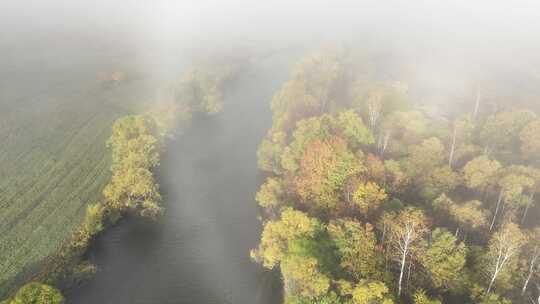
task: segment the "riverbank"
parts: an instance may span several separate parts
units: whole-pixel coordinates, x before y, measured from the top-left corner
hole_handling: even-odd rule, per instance
[[[265,303],[272,304],[281,302],[281,286],[279,274],[265,271],[250,260],[249,250],[255,246],[260,235],[260,223],[256,218],[258,210],[253,198],[261,179],[257,170],[255,149],[271,122],[267,103],[276,89],[288,75],[290,58],[273,58],[258,64],[253,70],[240,76],[234,85],[227,88],[228,93],[224,101],[225,107],[220,115],[204,118],[195,118],[189,131],[169,143],[157,174],[166,211],[158,222],[148,222],[135,219],[129,219],[108,230],[98,238],[88,252],[88,259],[98,266],[98,272],[87,284],[67,290],[66,296],[69,303]]]

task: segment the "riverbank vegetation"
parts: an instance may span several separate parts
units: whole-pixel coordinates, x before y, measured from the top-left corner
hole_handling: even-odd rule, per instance
[[[86,210],[82,219],[78,217],[78,228],[71,228],[71,236],[65,239],[60,247],[51,254],[38,260],[41,266],[29,276],[31,282],[42,282],[52,285],[70,285],[88,279],[96,270],[96,266],[84,260],[84,254],[94,238],[107,227],[128,213],[148,219],[156,219],[163,211],[159,189],[154,173],[155,169],[159,164],[160,154],[165,148],[167,139],[174,137],[175,133],[188,127],[192,116],[196,114],[213,115],[219,112],[223,106],[223,83],[235,75],[231,67],[219,67],[211,70],[201,67],[186,72],[179,82],[174,85],[174,96],[162,101],[152,103],[142,114],[135,114],[119,117],[111,126],[109,139],[92,145],[110,153],[102,164],[109,164],[111,172],[103,175],[109,179],[107,184],[99,183],[100,187],[87,189],[85,193],[92,190],[95,200],[86,206]],[[18,303],[19,294],[39,294],[55,288],[37,283],[30,283],[22,288],[6,303]],[[2,253],[6,254],[10,252],[7,248],[2,248]],[[11,288],[7,287],[1,291],[8,293]],[[58,303],[45,301],[35,303]],[[102,196],[97,195],[102,189]],[[21,282],[29,279],[20,278]]]
[[[476,89],[468,102],[458,103],[449,113],[441,113],[439,108],[416,102],[419,97],[404,79],[375,77],[388,71],[374,71],[373,64],[359,61],[354,53],[330,50],[309,54],[295,67],[290,78],[272,98],[273,124],[257,151],[259,167],[269,175],[255,197],[263,211],[263,230],[259,246],[251,252],[253,259],[269,269],[279,269],[282,275],[286,303],[352,303],[356,304],[379,303],[526,303],[539,297],[539,225],[530,218],[538,216],[539,208],[534,197],[540,189],[538,114],[530,103],[508,103],[493,96],[487,102]]]

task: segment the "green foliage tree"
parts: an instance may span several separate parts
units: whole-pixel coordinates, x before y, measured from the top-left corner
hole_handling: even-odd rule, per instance
[[[443,229],[437,228],[431,234],[431,240],[429,245],[425,252],[420,258],[421,263],[427,271],[431,280],[436,288],[449,290],[461,281],[462,271],[465,265],[467,250],[465,244],[459,243],[456,237]]]
[[[357,148],[361,145],[366,145],[373,144],[374,140],[373,136],[371,132],[364,124],[362,120],[358,114],[353,110],[341,111],[337,116],[336,122],[337,126],[340,130],[344,139],[348,142],[351,147]]]
[[[316,219],[310,218],[304,213],[290,209],[286,209],[282,212],[280,220],[274,221],[269,221],[264,226],[259,247],[251,252],[251,257],[260,262],[267,268],[273,268],[280,262],[288,250],[289,243],[293,240],[303,237],[313,237],[321,224]]]
[[[513,110],[509,111],[503,111],[488,117],[479,134],[481,143],[490,150],[493,150],[497,155],[506,154],[506,151],[512,151],[514,147],[519,147],[519,135],[521,131],[527,124],[535,119],[536,115],[532,111],[526,110]]]
[[[330,222],[327,229],[330,236],[336,245],[340,254],[341,266],[344,269],[353,277],[357,280],[364,279],[382,279],[381,269],[382,259],[381,253],[377,248],[377,242],[373,228],[370,224],[363,225],[358,221],[350,219],[338,219]]]
[[[538,160],[540,156],[540,137],[537,135],[540,134],[540,119],[536,119],[528,123],[520,132],[519,137],[521,143],[520,147],[523,158],[529,160]]]
[[[415,304],[440,304],[442,303],[438,300],[436,300],[430,299],[424,290],[421,289],[416,291],[413,297],[414,303]]]
[[[8,304],[60,304],[64,303],[64,298],[60,292],[56,289],[54,287],[39,283],[30,283],[20,288],[12,300],[9,301]]]
[[[356,285],[352,291],[352,304],[393,304],[394,302],[392,298],[389,294],[389,290],[387,286],[383,283],[379,281],[362,281]]]

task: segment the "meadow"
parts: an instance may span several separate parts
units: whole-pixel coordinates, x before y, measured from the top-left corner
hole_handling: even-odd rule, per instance
[[[101,199],[103,189],[110,179],[111,152],[106,146],[106,141],[111,133],[111,126],[117,118],[135,111],[140,100],[147,100],[147,90],[143,80],[128,79],[111,85],[102,85],[97,74],[106,67],[86,62],[75,68],[67,66],[41,66],[29,71],[20,67],[29,63],[22,60],[19,67],[15,62],[7,66],[0,75],[0,112],[0,297],[10,293],[15,286],[27,280],[38,271],[45,258],[54,254],[79,226],[85,213],[86,206]],[[24,82],[19,78],[17,73],[25,76]]]

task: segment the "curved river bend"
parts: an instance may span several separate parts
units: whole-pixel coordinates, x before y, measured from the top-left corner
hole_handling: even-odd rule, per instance
[[[107,303],[122,304],[147,304],[188,303],[192,304],[223,303],[269,304],[281,302],[281,285],[278,274],[266,271],[249,259],[249,250],[257,245],[261,229],[254,195],[262,180],[256,165],[256,151],[258,144],[271,124],[269,105],[272,95],[288,77],[289,65],[286,59],[271,58],[257,64],[255,68],[243,74],[237,82],[228,90],[223,113],[213,117],[194,121],[190,129],[169,144],[163,157],[158,175],[166,211],[162,218],[156,223],[147,223],[135,220],[127,220],[110,229],[96,241],[89,253],[90,260],[98,265],[98,272],[92,280],[84,285],[67,291],[66,295],[68,303],[85,304]]]

